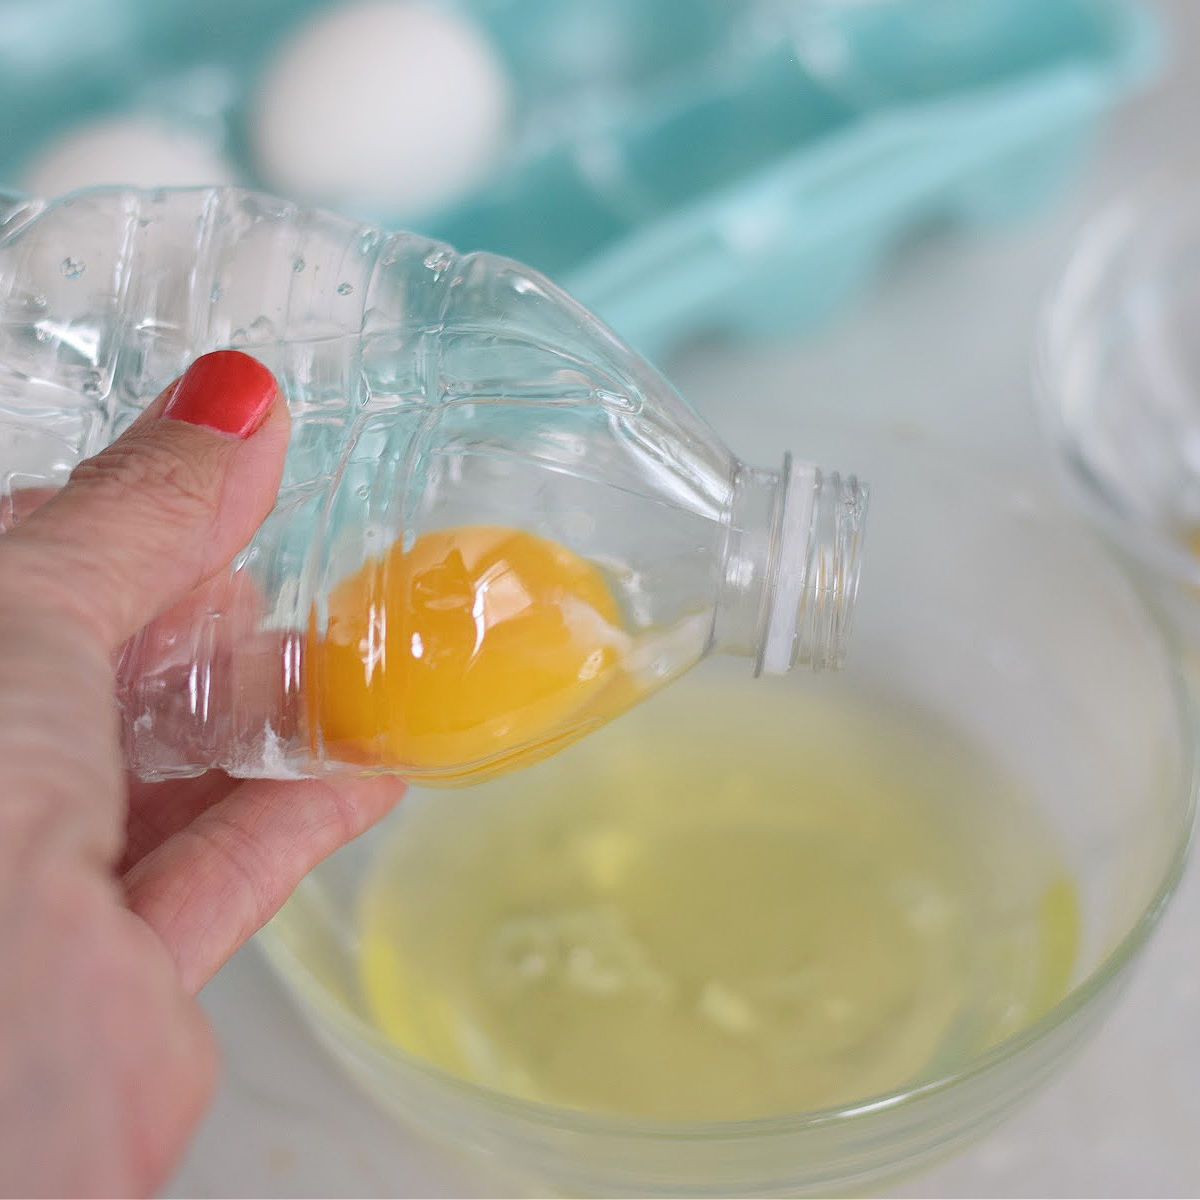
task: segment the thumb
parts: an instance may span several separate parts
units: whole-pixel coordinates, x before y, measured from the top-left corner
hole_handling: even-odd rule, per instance
[[[165,390],[114,444],[75,468],[66,486],[0,540],[0,572],[20,581],[25,596],[75,614],[96,631],[107,648],[113,651],[131,635],[224,566],[246,544],[273,505],[280,481],[289,431],[288,414],[271,371],[250,357],[237,351],[220,351],[198,358],[177,382]]]

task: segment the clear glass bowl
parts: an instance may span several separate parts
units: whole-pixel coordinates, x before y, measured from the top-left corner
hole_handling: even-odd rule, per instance
[[[1088,515],[1135,565],[1159,586],[1191,641],[1200,636],[1200,375],[1200,170],[1184,168],[1161,173],[1119,199],[1086,226],[1049,300],[1042,325],[1037,371],[1042,411],[1070,485]]]
[[[1053,496],[906,437],[831,434],[810,439],[814,455],[835,451],[873,478],[878,513],[865,549],[863,583],[845,682],[885,690],[947,720],[999,759],[1030,795],[1065,856],[1079,890],[1083,918],[1080,950],[1069,993],[1035,1023],[954,1071],[835,1109],[731,1123],[670,1123],[602,1116],[513,1099],[459,1079],[401,1052],[368,1023],[355,967],[356,903],[381,832],[345,849],[312,874],[261,939],[268,956],[327,1046],[384,1106],[437,1138],[485,1156],[535,1194],[671,1195],[819,1194],[872,1188],[885,1178],[917,1168],[994,1123],[1051,1074],[1107,1011],[1179,878],[1192,822],[1196,769],[1192,698],[1163,624],[1099,543],[1070,519]],[[820,679],[796,679],[788,686],[818,688]]]

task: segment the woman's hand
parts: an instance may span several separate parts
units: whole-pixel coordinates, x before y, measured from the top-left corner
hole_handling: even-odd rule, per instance
[[[118,739],[114,662],[128,637],[224,569],[268,513],[278,487],[288,436],[288,416],[269,371],[243,354],[224,352],[199,359],[112,447],[75,470],[69,483],[0,538],[0,1195],[144,1194],[164,1183],[204,1110],[214,1083],[216,1048],[194,995],[238,946],[268,919],[314,863],[379,819],[398,799],[402,785],[392,779],[240,783],[215,772],[198,779],[150,786],[127,779]]]

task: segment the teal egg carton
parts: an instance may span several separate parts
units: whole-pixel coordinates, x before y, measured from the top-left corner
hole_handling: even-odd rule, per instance
[[[451,209],[414,222],[392,212],[350,214],[511,256],[552,276],[646,354],[660,356],[681,340],[720,333],[761,336],[800,332],[827,319],[859,294],[902,237],[943,220],[982,224],[1019,219],[1044,202],[1080,159],[1105,112],[1155,71],[1161,41],[1154,17],[1135,0],[551,0],[460,0],[496,43],[517,90],[514,134],[505,157],[482,186]],[[259,68],[282,36],[329,0],[0,0],[0,182],[19,183],[22,163],[80,115],[148,110],[211,133],[249,184],[257,182],[245,132]]]

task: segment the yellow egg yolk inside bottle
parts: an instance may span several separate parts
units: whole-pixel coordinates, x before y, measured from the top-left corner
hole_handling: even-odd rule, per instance
[[[323,632],[313,611],[305,644],[305,694],[314,751],[323,746],[325,759],[396,771],[430,783],[468,783],[542,758],[629,706],[634,692],[621,661],[630,639],[621,629],[617,602],[599,569],[555,542],[512,528],[467,525],[423,534],[406,550],[399,542],[333,587]]]

